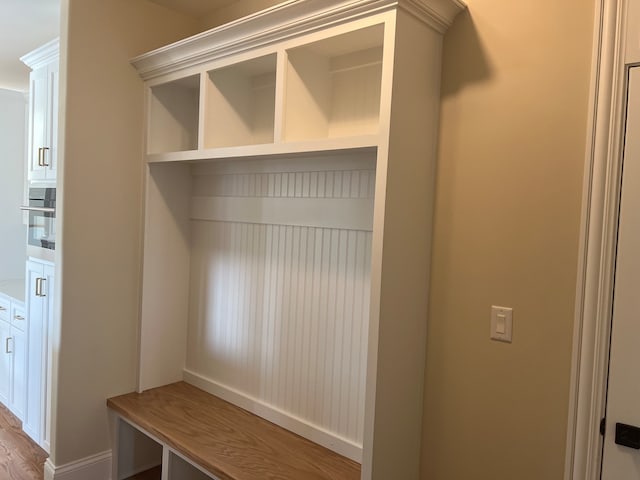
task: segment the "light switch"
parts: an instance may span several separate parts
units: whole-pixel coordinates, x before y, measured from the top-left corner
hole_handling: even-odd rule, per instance
[[[491,327],[490,338],[496,340],[511,343],[512,339],[512,331],[513,327],[512,314],[512,308],[508,307],[492,306],[491,309]]]

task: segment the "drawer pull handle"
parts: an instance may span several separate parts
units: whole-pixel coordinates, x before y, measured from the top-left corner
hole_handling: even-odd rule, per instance
[[[5,307],[1,306],[0,307],[0,311],[6,311],[7,309]]]
[[[25,320],[25,317],[21,315],[16,315],[18,314],[14,315],[14,319],[16,320],[20,320],[21,321]]]
[[[13,350],[9,348],[9,343],[12,339],[12,337],[7,337],[5,341],[5,350],[7,354],[9,354],[13,353]]]

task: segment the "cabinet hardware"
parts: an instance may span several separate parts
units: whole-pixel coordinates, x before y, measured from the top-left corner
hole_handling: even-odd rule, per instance
[[[19,321],[25,320],[25,317],[20,315],[16,315],[18,314],[14,315],[14,319],[17,320],[21,320]]]
[[[13,352],[12,348],[10,351],[9,347],[9,343],[11,339],[12,341],[12,337],[7,337],[5,341],[5,352],[8,354],[13,353]]]
[[[47,213],[55,213],[55,208],[49,207],[36,207],[26,206],[22,205],[24,206],[20,206],[20,209],[24,211],[31,211]]]
[[[43,149],[44,148],[40,147],[38,149],[38,166],[43,166]]]
[[[0,306],[0,311],[6,311],[6,308],[2,306]]]
[[[49,149],[49,147],[42,147],[42,162],[41,166],[46,167],[50,166],[48,165],[50,164],[46,163],[46,153]]]
[[[37,277],[36,280],[35,291],[35,295],[41,297],[45,297],[46,295],[43,291],[43,284],[45,280],[45,278]]]

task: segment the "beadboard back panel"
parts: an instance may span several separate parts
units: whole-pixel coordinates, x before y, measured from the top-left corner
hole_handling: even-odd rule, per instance
[[[246,164],[244,171],[228,171],[224,164],[205,172],[194,169],[191,230],[191,291],[187,357],[187,370],[229,390],[255,400],[304,423],[362,448],[367,341],[369,311],[373,197],[375,177],[374,161],[366,158],[327,165],[313,160],[279,161],[272,164],[262,162],[259,173]],[[266,215],[258,211],[275,201],[281,202]],[[248,200],[251,206],[249,215],[242,207]],[[332,219],[337,216],[341,218],[339,228]]]

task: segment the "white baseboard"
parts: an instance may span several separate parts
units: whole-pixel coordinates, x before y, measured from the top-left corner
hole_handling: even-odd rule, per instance
[[[340,437],[289,413],[276,408],[248,395],[216,382],[198,373],[185,369],[183,373],[184,381],[225,400],[286,429],[355,461],[361,464],[362,460],[362,446]]]
[[[44,480],[111,480],[112,454],[110,450],[102,453],[60,466],[55,466],[49,458],[45,463],[44,470]]]

